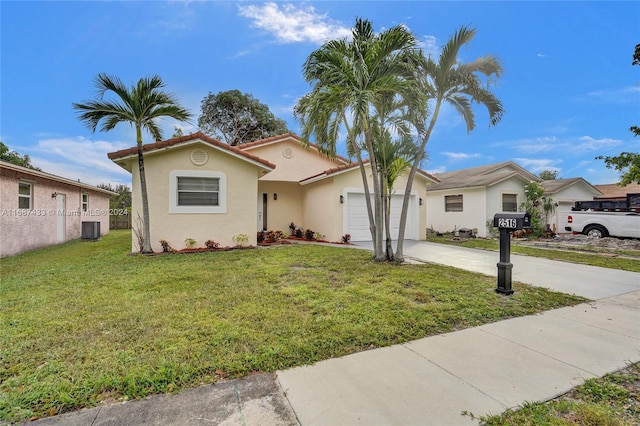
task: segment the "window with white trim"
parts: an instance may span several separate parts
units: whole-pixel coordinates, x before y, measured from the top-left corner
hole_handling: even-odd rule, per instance
[[[219,178],[211,177],[197,177],[177,176],[177,189],[178,193],[177,206],[219,206]]]
[[[32,183],[26,182],[19,182],[18,191],[18,209],[32,209],[33,187]]]
[[[463,195],[449,195],[444,197],[445,199],[445,212],[463,212]]]
[[[82,210],[83,212],[87,212],[89,208],[89,196],[87,193],[83,193],[82,196]]]
[[[193,170],[175,170],[170,172],[169,193],[169,213],[226,213],[226,175],[220,172]]]
[[[502,194],[502,211],[505,212],[517,212],[518,207],[517,198],[517,194]]]

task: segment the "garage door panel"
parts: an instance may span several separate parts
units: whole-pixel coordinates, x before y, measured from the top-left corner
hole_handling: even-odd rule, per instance
[[[369,228],[369,221],[364,194],[360,193],[348,193],[346,199],[346,233],[350,233],[352,241],[366,241],[371,240],[371,234]],[[403,195],[393,195],[391,200],[390,227],[392,238],[397,238],[399,228],[403,199]],[[405,238],[410,239],[413,234],[413,212],[412,205],[415,201],[415,196],[412,194],[409,208],[407,214],[407,223],[405,233]],[[384,227],[381,231],[384,232]]]

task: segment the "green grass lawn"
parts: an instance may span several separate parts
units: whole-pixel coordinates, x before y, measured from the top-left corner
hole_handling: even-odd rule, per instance
[[[520,409],[508,410],[500,415],[488,416],[480,418],[482,424],[487,426],[562,425],[570,426],[575,425],[629,426],[640,424],[640,363],[635,363],[620,371],[606,375],[600,378],[589,379],[566,394],[547,402],[526,403]]]
[[[0,421],[15,422],[105,403],[176,391],[228,377],[240,377],[253,372],[271,372],[359,351],[574,304],[586,299],[514,283],[515,295],[506,297],[494,293],[495,278],[438,265],[400,265],[372,262],[369,251],[313,245],[295,245],[222,252],[152,256],[130,255],[130,232],[114,231],[97,242],[77,241],[0,260]]]
[[[583,247],[582,250],[587,251],[593,251],[593,253],[588,253],[569,250],[556,250],[552,249],[520,246],[515,242],[511,242],[511,253],[571,262],[614,269],[625,270],[635,272],[640,272],[640,252],[628,250],[605,250],[601,248],[593,247]],[[427,238],[427,241],[444,244],[455,245],[465,247],[499,251],[499,240],[495,239],[454,239],[450,236],[436,236]],[[632,255],[637,258],[619,257],[622,256],[631,256]],[[612,258],[612,254],[617,256]]]

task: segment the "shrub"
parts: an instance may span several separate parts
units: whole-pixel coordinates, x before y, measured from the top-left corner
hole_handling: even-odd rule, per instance
[[[312,240],[314,237],[315,232],[313,230],[309,229],[308,228],[305,232],[305,238],[308,240]]]
[[[210,250],[213,250],[219,248],[219,243],[218,243],[213,240],[210,239],[205,242],[205,247]]]
[[[162,247],[162,251],[166,253],[170,253],[174,251],[174,250],[166,240],[161,240],[159,241]]]
[[[295,226],[294,222],[291,222],[289,226],[290,231],[290,235],[293,236],[295,235],[296,231],[296,224]]]
[[[237,245],[243,246],[248,243],[248,235],[246,234],[237,234],[232,237],[232,239],[236,244]]]
[[[313,236],[314,239],[317,240],[324,240],[325,236],[322,234],[318,232],[315,232]]]
[[[195,247],[197,242],[194,239],[190,238],[186,238],[185,241],[185,246],[188,248],[193,248]]]
[[[296,227],[295,236],[298,238],[302,238],[304,232],[303,228],[299,227],[297,229]]]
[[[268,231],[265,238],[270,242],[276,242],[279,240],[284,238],[285,236],[284,232],[277,230],[276,231],[272,230]]]
[[[345,243],[350,243],[351,237],[351,235],[349,234],[344,234],[342,237],[342,242]]]
[[[265,232],[263,231],[258,231],[257,234],[257,242],[260,243],[264,241],[265,239]]]

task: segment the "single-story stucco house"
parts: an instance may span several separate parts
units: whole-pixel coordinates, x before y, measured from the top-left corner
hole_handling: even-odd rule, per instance
[[[567,218],[575,204],[576,201],[585,201],[603,195],[598,189],[582,178],[571,178],[565,179],[547,180],[540,182],[545,191],[544,196],[551,198],[556,206],[555,212],[549,216],[547,223],[552,231],[559,233],[565,233],[565,226],[569,225]]]
[[[185,239],[192,238],[201,247],[209,238],[223,245],[234,245],[234,236],[245,234],[249,237],[249,244],[256,244],[257,231],[276,230],[288,233],[290,224],[320,233],[329,241],[340,241],[344,234],[350,234],[353,241],[370,239],[361,174],[358,165],[342,157],[330,158],[322,155],[313,144],[304,145],[296,134],[286,134],[238,146],[231,146],[199,132],[193,134],[143,145],[150,212],[151,244],[154,251],[161,251],[160,240],[165,240],[177,249],[185,247]],[[407,238],[418,239],[424,236],[426,183],[438,181],[422,170],[414,180],[406,234]],[[136,147],[107,154],[110,159],[132,173],[132,211],[134,223],[141,214],[141,200]],[[399,208],[397,195],[394,199],[393,215],[391,225],[396,227]],[[403,191],[407,179],[397,179],[396,192]],[[132,239],[132,250],[137,252],[138,244],[134,235]]]
[[[495,214],[501,212],[517,212],[520,205],[525,199],[524,186],[533,181],[541,182],[541,179],[512,161],[499,163],[438,174],[434,176],[441,182],[428,185],[426,201],[427,227],[438,232],[449,232],[463,228],[474,229],[476,236],[484,238],[490,236],[488,223],[492,223]]]
[[[112,192],[73,180],[6,162],[0,160],[0,257],[15,255],[24,251],[82,238],[82,222],[93,222],[99,224],[100,236],[109,233],[109,199]]]

